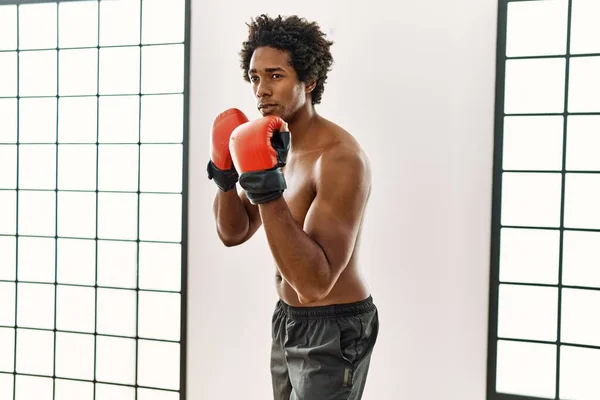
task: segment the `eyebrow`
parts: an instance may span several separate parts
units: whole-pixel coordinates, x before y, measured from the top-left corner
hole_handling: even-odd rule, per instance
[[[285,72],[285,70],[283,68],[279,67],[273,67],[271,68],[266,68],[263,70],[267,73],[277,72],[282,71],[280,72]],[[250,74],[254,74],[257,73],[257,69],[251,69],[247,72]]]

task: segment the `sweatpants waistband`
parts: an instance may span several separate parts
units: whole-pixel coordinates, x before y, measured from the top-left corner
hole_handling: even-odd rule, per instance
[[[376,308],[371,295],[369,297],[361,301],[352,303],[336,304],[324,306],[308,307],[297,307],[288,305],[281,300],[277,302],[276,310],[285,313],[290,319],[312,319],[331,318],[356,315],[370,312]]]

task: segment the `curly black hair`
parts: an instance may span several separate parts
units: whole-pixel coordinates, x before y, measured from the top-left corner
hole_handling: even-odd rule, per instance
[[[300,81],[307,83],[314,79],[316,81],[316,85],[311,94],[312,104],[320,104],[327,78],[327,74],[331,69],[333,58],[330,51],[330,46],[334,43],[326,39],[317,22],[309,22],[305,19],[295,16],[271,18],[263,14],[251,20],[251,24],[246,24],[249,29],[248,40],[243,42],[243,46],[240,53],[244,79],[249,82],[248,70],[253,52],[259,47],[267,46],[286,51],[290,54],[291,65],[296,72]]]

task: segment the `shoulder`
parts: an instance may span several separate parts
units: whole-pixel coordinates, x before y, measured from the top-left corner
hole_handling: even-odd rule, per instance
[[[337,125],[327,121],[326,124],[327,134],[331,136],[331,141],[325,146],[316,163],[316,178],[319,180],[326,180],[330,177],[335,176],[337,180],[347,177],[363,184],[370,185],[371,175],[370,163],[367,155],[354,136],[344,129]]]

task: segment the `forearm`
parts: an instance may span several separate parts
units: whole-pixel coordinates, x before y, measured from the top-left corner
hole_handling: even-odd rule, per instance
[[[215,196],[213,206],[213,211],[218,235],[225,245],[230,246],[239,244],[247,234],[249,229],[249,217],[242,201],[238,195],[235,189],[224,192],[218,189]]]
[[[296,223],[291,214],[288,206],[284,199],[281,197],[275,200],[259,205],[260,213],[269,245],[274,258],[284,279],[293,287],[302,303],[307,303],[318,300],[327,292],[331,278],[331,269],[326,256],[321,247]]]

